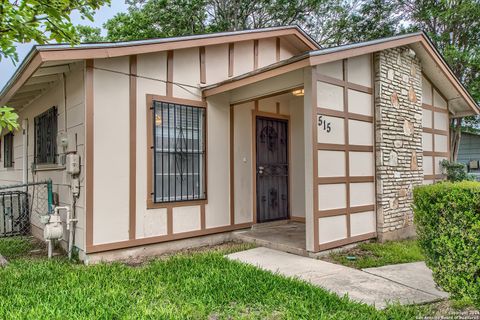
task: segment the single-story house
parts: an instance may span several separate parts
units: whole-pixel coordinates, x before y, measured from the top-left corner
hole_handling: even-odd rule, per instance
[[[0,184],[52,179],[61,204],[73,206],[70,176],[65,169],[65,153],[78,154],[80,159],[80,194],[75,203],[77,216],[75,246],[80,249],[80,257],[88,262],[108,257],[154,253],[160,245],[176,248],[204,241],[220,241],[222,234],[274,220],[292,220],[305,224],[306,251],[316,252],[372,238],[383,240],[403,238],[413,235],[412,187],[444,178],[438,162],[449,157],[449,118],[479,114],[479,107],[452,72],[425,34],[415,33],[324,49],[297,26],[125,42],[84,44],[73,46],[58,44],[35,46],[0,93],[0,104],[15,107],[23,129],[2,136],[4,161],[0,164]],[[33,221],[35,231],[43,226]]]

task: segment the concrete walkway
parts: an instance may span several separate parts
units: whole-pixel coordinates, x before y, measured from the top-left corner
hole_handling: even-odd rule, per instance
[[[389,302],[398,302],[402,304],[415,304],[433,302],[446,298],[447,294],[436,289],[429,269],[422,263],[415,263],[389,266],[359,270],[323,261],[261,247],[231,254],[227,258],[254,265],[266,270],[290,277],[295,277],[326,289],[341,296],[348,295],[351,299],[373,305],[379,309],[385,308]]]

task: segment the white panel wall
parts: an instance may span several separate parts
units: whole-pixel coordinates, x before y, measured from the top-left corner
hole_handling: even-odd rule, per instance
[[[93,244],[101,244],[127,240],[129,236],[129,146],[129,122],[129,77],[122,74],[95,69],[94,74],[94,160],[93,184],[94,188],[93,211]],[[129,73],[129,57],[95,60],[95,67]]]
[[[319,243],[321,244],[343,239],[347,237],[346,218],[345,214],[340,216],[337,216],[321,218],[319,220],[319,226],[318,230],[319,234]]]

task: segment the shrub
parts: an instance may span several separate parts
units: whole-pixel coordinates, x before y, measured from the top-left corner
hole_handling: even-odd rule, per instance
[[[467,173],[467,170],[465,165],[461,163],[451,162],[447,160],[442,160],[440,164],[443,169],[445,169],[447,180],[453,182],[468,180],[470,181],[475,179],[476,178],[472,175]]]
[[[425,256],[426,264],[432,269],[435,282],[445,290],[451,293],[454,298],[465,299],[469,300],[478,307],[480,303],[480,183],[468,181],[454,183],[446,182],[430,185],[420,186],[414,189],[414,216],[419,244]]]

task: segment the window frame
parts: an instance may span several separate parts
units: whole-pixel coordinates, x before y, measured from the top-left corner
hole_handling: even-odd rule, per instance
[[[208,117],[206,101],[200,101],[157,95],[147,94],[147,108],[146,112],[147,124],[147,209],[164,208],[199,205],[208,203],[208,174],[207,169],[208,165],[208,120],[207,122]],[[199,199],[179,200],[174,200],[166,202],[156,202],[155,187],[155,180],[156,175],[155,170],[155,154],[154,145],[155,131],[156,127],[154,121],[155,113],[154,102],[159,102],[168,103],[190,107],[203,108],[204,117],[203,124],[203,146],[204,160],[202,165],[204,177],[203,178],[203,190],[204,197]]]
[[[56,106],[52,106],[52,107],[34,117],[34,161],[33,161],[36,166],[56,166],[58,163],[57,157],[58,153],[57,139],[58,135],[58,109]],[[52,138],[53,154],[53,158],[51,162],[48,161],[44,162],[38,162],[38,149],[37,142],[38,144],[37,129],[37,121],[43,117],[47,116],[51,113],[55,114],[54,129],[54,137]],[[47,158],[49,157],[45,156]]]
[[[13,132],[9,132],[3,136],[3,144],[4,168],[13,168],[14,166],[14,160],[13,153],[14,145],[14,136]],[[10,149],[8,153],[7,152],[6,148]]]

